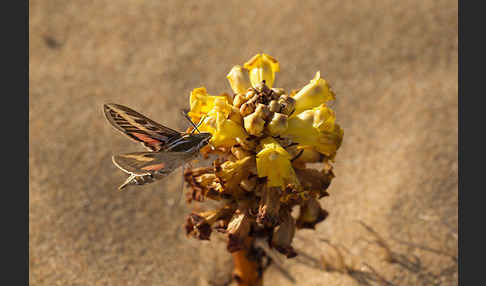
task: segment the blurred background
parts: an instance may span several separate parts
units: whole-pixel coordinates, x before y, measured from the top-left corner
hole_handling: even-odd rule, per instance
[[[457,285],[458,123],[458,1],[370,1],[168,1],[150,0],[88,1],[30,0],[29,5],[29,94],[30,143],[29,260],[31,285],[229,285],[232,267],[230,255],[226,253],[224,241],[216,235],[205,243],[185,236],[182,226],[192,206],[178,202],[182,181],[181,171],[175,172],[166,181],[120,192],[116,188],[127,177],[110,162],[112,153],[142,151],[143,147],[114,131],[102,114],[102,104],[110,102],[126,105],[163,124],[182,130],[188,126],[178,111],[188,106],[190,90],[204,85],[211,94],[231,91],[225,76],[234,64],[242,64],[257,53],[266,53],[278,59],[281,68],[274,85],[289,90],[301,88],[311,80],[317,70],[332,86],[337,98],[333,105],[339,123],[344,129],[344,140],[336,158],[335,177],[329,189],[330,196],[320,201],[331,215],[314,230],[298,231],[293,245],[302,254],[290,260],[281,257],[288,276],[272,265],[265,274],[266,285]]]

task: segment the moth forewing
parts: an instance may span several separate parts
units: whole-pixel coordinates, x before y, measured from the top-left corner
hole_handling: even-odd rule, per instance
[[[123,134],[136,141],[142,143],[145,147],[151,151],[161,151],[165,149],[170,142],[182,137],[184,133],[179,132],[156,122],[141,114],[125,106],[112,103],[110,103],[103,106],[105,116],[109,123],[117,130]]]

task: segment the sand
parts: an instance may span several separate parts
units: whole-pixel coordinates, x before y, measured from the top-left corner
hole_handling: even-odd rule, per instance
[[[282,259],[284,268],[295,280],[295,284],[272,265],[265,274],[266,285],[404,285],[457,285],[458,125],[458,12],[457,1],[198,1],[33,1],[29,2],[29,89],[30,180],[29,219],[29,276],[31,285],[226,285],[230,280],[231,260],[222,237],[213,236],[208,243],[185,237],[182,226],[192,206],[178,202],[181,190],[181,171],[176,172],[163,182],[121,192],[116,187],[127,177],[113,165],[110,158],[113,153],[142,151],[143,147],[116,133],[103,117],[102,103],[113,102],[127,105],[159,122],[181,130],[187,126],[178,110],[188,107],[188,95],[193,88],[204,86],[213,94],[231,91],[225,76],[233,65],[243,63],[257,53],[264,52],[277,58],[282,66],[274,85],[288,90],[300,88],[311,80],[317,70],[330,82],[337,96],[333,106],[339,124],[345,129],[344,141],[336,157],[335,178],[329,189],[330,196],[320,201],[331,215],[314,230],[298,231],[293,245],[303,254],[291,260]],[[377,238],[362,225],[372,227],[389,247],[388,253],[374,242]],[[341,250],[344,262],[340,262],[333,246]]]

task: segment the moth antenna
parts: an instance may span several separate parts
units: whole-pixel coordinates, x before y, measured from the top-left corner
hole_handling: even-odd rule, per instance
[[[199,132],[198,128],[203,122],[206,116],[207,115],[203,115],[198,123],[195,127],[195,128],[200,134],[200,130]]]
[[[182,110],[182,112],[183,116],[187,119],[194,128],[192,132],[190,133],[194,133],[194,131],[198,131],[200,134],[200,130],[199,132],[198,127],[202,121],[196,125],[191,119],[188,115],[186,111],[184,110]]]

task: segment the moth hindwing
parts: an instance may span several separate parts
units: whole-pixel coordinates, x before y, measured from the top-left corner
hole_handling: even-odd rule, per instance
[[[129,185],[141,185],[153,182],[164,178],[173,171],[193,158],[195,154],[186,152],[133,152],[135,153],[130,153],[115,155],[112,158],[113,163],[120,169],[131,175],[129,177],[119,188],[120,190]]]

